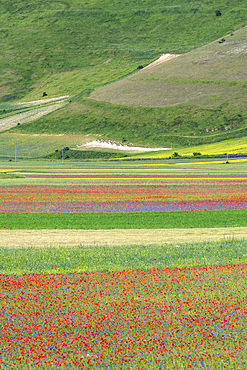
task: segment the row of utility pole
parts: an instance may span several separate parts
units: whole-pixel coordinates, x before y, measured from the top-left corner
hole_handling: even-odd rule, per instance
[[[17,142],[15,142],[15,163],[17,163]],[[62,157],[62,164],[64,161],[64,149],[62,145],[62,154],[61,159]],[[229,163],[228,158],[229,160],[228,153],[228,140],[227,142],[227,158],[226,163]],[[171,144],[171,156],[170,154],[171,164],[172,162],[172,142]],[[119,152],[117,147],[117,161],[119,157]]]
[[[17,142],[15,142],[15,163],[17,163]],[[62,164],[64,160],[63,149],[63,145],[62,147]]]

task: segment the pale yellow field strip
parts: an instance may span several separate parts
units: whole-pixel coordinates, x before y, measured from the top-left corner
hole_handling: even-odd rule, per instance
[[[180,229],[124,229],[102,230],[77,230],[73,229],[59,230],[0,230],[0,247],[43,247],[76,246],[80,245],[85,246],[105,246],[136,245],[152,245],[171,243],[211,241],[216,241],[232,239],[247,239],[247,227],[230,227],[228,228],[202,228]]]

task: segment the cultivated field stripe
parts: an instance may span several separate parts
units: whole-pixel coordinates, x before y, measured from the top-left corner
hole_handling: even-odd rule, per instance
[[[76,246],[80,245],[85,246],[100,246],[105,245],[109,246],[132,245],[144,245],[188,242],[217,241],[229,239],[247,239],[247,227],[231,227],[227,228],[210,228],[176,229],[154,229],[102,230],[0,230],[0,247],[26,247],[71,246]]]

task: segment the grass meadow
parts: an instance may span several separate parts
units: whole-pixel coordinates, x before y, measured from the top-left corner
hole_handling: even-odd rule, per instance
[[[0,134],[0,147],[1,145],[0,154],[1,158],[8,160],[15,161],[15,142],[17,145],[17,154],[19,158],[32,159],[45,157],[49,155],[54,157],[58,153],[61,158],[61,153],[62,147],[74,148],[78,145],[81,145],[89,141],[95,137],[94,135],[71,134],[67,135],[59,134],[46,135],[38,134],[12,134],[8,132],[4,132]]]
[[[246,299],[247,244],[245,239],[227,237],[218,242],[201,242],[198,234],[198,242],[146,245],[144,239],[142,245],[112,246],[37,247],[1,247],[0,252],[0,323],[1,327],[0,364],[1,369],[120,369],[236,369],[245,370],[247,362]],[[227,165],[221,160],[169,162],[161,161],[115,162],[111,161],[93,162],[26,161],[14,163],[3,160],[0,164],[0,226],[0,234],[11,229],[48,229],[85,228],[89,229],[130,228],[184,228],[211,227],[246,226],[246,162],[237,161]],[[166,209],[160,212],[149,211],[135,212],[135,206],[156,207],[157,203]],[[95,212],[95,207],[89,212],[81,212],[85,204],[107,206],[108,211]],[[221,209],[192,211],[192,201],[199,205],[222,208]],[[113,212],[111,207],[120,203],[126,205],[126,211]],[[169,207],[180,207],[190,206],[190,211],[171,211]],[[78,207],[79,212],[68,212],[69,207]],[[63,208],[54,210],[60,204]]]

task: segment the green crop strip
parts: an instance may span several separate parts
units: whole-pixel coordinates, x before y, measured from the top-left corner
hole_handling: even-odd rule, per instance
[[[122,213],[40,213],[0,213],[0,227],[10,229],[136,229],[181,228],[229,227],[247,227],[247,209],[241,210],[190,211],[168,212],[144,212]]]
[[[247,242],[243,240],[225,240],[221,242],[181,243],[175,245],[155,246],[141,246],[103,247],[95,246],[89,247],[84,247],[38,248],[22,248],[16,249],[0,248],[0,274],[32,274],[63,273],[89,271],[109,271],[162,268],[204,266],[232,263],[247,263]]]

